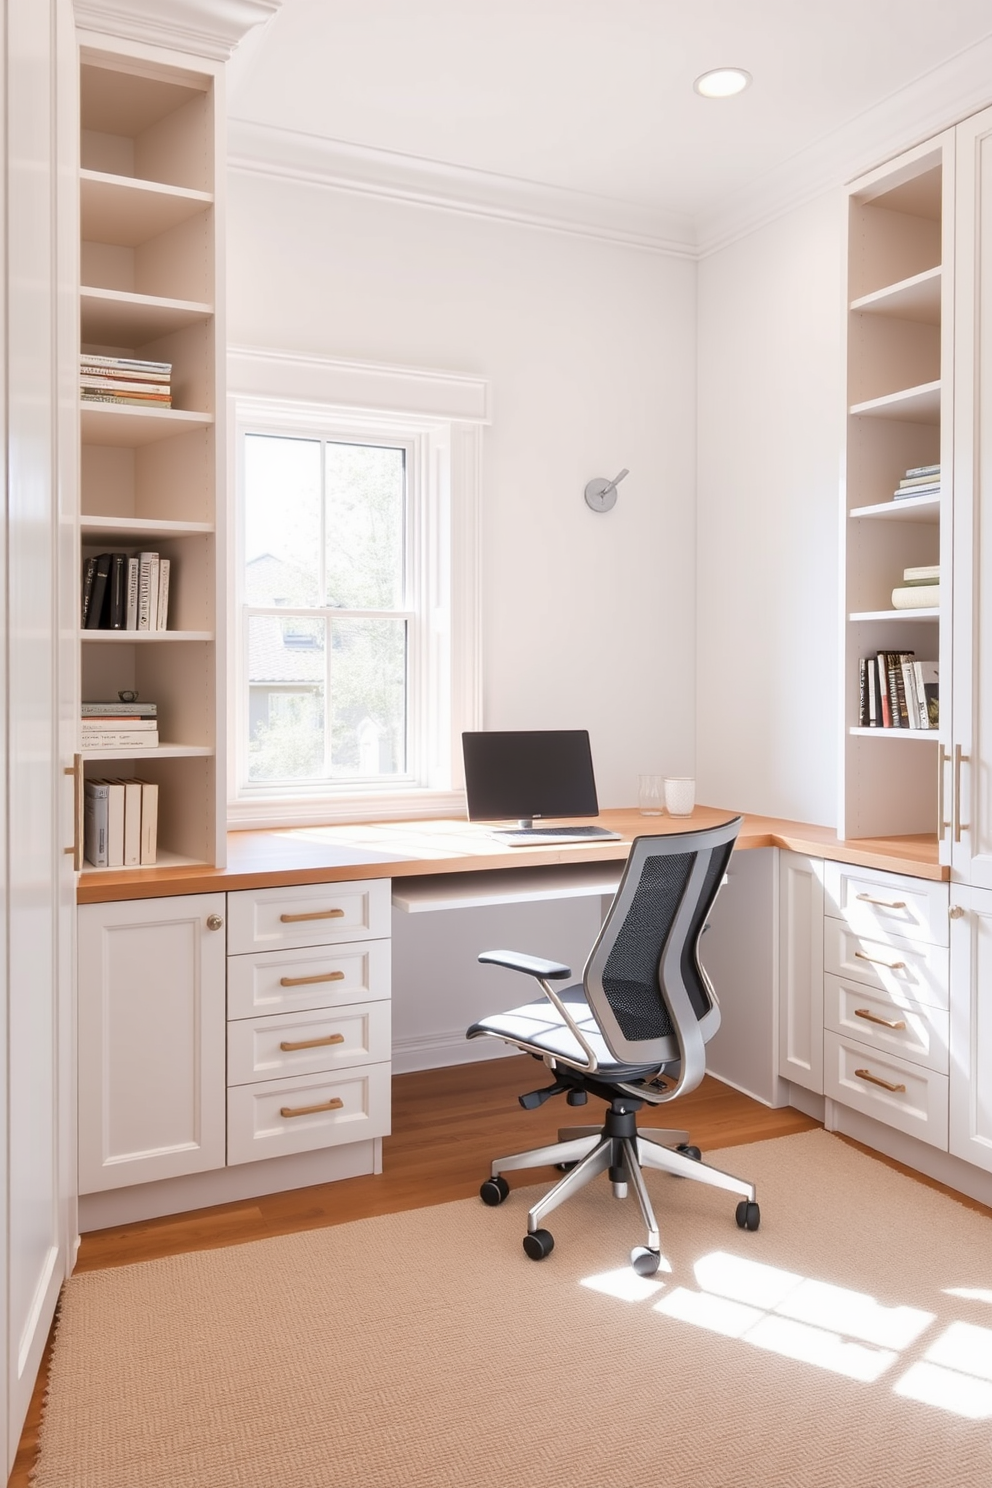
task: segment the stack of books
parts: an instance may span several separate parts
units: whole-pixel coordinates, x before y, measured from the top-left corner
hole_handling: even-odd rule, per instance
[[[172,364],[124,357],[93,355],[83,352],[80,356],[80,393],[82,401],[164,408],[171,408],[171,388],[170,383]]]
[[[84,857],[94,867],[123,868],[154,864],[157,856],[158,785],[138,779],[90,779],[85,782],[84,815]]]
[[[859,695],[859,726],[874,728],[903,728],[921,730],[936,730],[939,725],[939,682],[937,661],[918,661],[913,651],[881,652],[860,660]]]
[[[897,609],[938,608],[940,601],[939,564],[905,568],[903,575],[903,583],[892,590],[892,606]]]
[[[909,468],[893,493],[893,499],[898,500],[916,496],[929,495],[940,495],[940,463]]]
[[[132,556],[125,552],[105,553],[84,558],[82,577],[81,624],[83,629],[142,630],[166,630],[167,626],[171,562],[156,552],[146,551]]]
[[[140,750],[157,748],[159,741],[156,702],[137,702],[125,703],[118,700],[113,702],[90,701],[82,703],[81,736],[81,751]]]

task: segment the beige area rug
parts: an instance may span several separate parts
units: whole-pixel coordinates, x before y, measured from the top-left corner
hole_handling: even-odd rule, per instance
[[[756,1234],[736,1229],[733,1197],[688,1181],[648,1174],[670,1270],[642,1281],[627,1266],[629,1247],[643,1241],[635,1200],[614,1201],[604,1178],[551,1217],[556,1250],[537,1264],[522,1252],[528,1190],[518,1190],[497,1210],[469,1200],[282,1238],[83,1275],[68,1283],[56,1341],[36,1488],[318,1488],[608,1485],[612,1488],[815,1488],[988,1488],[992,1481],[992,1221],[818,1131],[707,1154],[710,1162],[756,1181],[763,1222]]]

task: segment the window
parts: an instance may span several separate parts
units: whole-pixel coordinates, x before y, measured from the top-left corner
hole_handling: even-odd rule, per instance
[[[235,826],[443,813],[460,808],[460,730],[478,726],[475,519],[477,458],[465,460],[465,434],[471,446],[479,431],[444,420],[253,398],[236,399],[234,630],[231,674],[234,680],[230,821]]]

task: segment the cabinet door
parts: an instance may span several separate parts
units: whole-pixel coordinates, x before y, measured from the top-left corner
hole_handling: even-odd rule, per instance
[[[225,895],[214,894],[81,906],[78,926],[79,1050],[79,1187],[83,1194],[223,1167],[225,1160]]]
[[[992,1172],[992,893],[960,887],[952,887],[951,950],[950,1107],[949,1151],[954,1155]]]
[[[821,1095],[823,1091],[823,864],[821,860],[783,851],[779,854],[779,1076]]]
[[[953,868],[964,881],[992,889],[992,689],[987,662],[983,673],[979,661],[992,653],[992,109],[961,123],[957,130],[957,227],[954,422],[953,696],[949,754],[943,766],[944,832],[950,840]]]

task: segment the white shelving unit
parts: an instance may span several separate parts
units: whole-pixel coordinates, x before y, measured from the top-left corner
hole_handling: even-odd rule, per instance
[[[860,660],[883,651],[912,651],[918,660],[939,662],[941,679],[949,691],[949,600],[950,580],[949,511],[953,485],[951,432],[953,275],[953,136],[950,132],[875,171],[851,185],[849,200],[846,483],[842,613],[844,633],[842,777],[839,828],[844,837],[937,833],[937,759],[944,730],[860,727]],[[902,584],[904,568],[944,563],[941,608],[894,609],[891,590]],[[941,494],[894,500],[892,496],[908,469],[940,462]],[[950,713],[946,690],[941,697],[942,718]]]
[[[84,752],[85,776],[135,774],[159,784],[159,862],[224,864],[223,505],[224,442],[218,420],[223,415],[222,204],[218,197],[214,162],[223,159],[222,66],[157,48],[95,37],[81,48],[80,270],[80,335],[82,352],[171,362],[172,408],[81,404],[81,555],[153,549],[171,561],[169,627],[165,632],[80,631],[82,699],[113,699],[125,687],[158,704],[160,743],[156,750]]]

